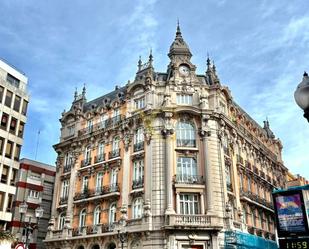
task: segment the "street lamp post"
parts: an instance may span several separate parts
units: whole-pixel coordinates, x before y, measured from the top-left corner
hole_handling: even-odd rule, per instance
[[[303,77],[303,79],[297,87],[296,91],[294,93],[294,97],[296,102],[304,111],[304,116],[308,121],[309,123],[309,80],[308,73],[306,72],[304,72]]]
[[[21,216],[21,220],[25,229],[26,240],[24,245],[26,249],[28,249],[29,243],[29,237],[30,233],[35,227],[33,228],[31,225],[31,215],[28,222],[22,221],[22,216],[25,215],[26,215],[28,207],[27,203],[25,201],[19,205],[19,211]],[[44,211],[42,207],[41,208],[40,206],[35,209],[35,216],[37,219],[37,227],[39,224],[39,220],[43,215]]]

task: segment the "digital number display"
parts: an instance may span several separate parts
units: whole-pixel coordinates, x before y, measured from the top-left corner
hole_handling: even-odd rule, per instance
[[[309,249],[309,238],[297,238],[293,239],[279,239],[279,241],[280,249]]]

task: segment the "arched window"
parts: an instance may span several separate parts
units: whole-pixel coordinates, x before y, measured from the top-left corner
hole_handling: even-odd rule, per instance
[[[180,147],[194,147],[196,146],[195,131],[195,127],[190,123],[186,121],[179,121],[176,126],[176,130],[177,146]]]
[[[80,212],[79,219],[79,228],[81,228],[85,227],[86,223],[86,209],[84,209]]]
[[[116,210],[117,206],[116,208],[116,203],[112,203],[110,206],[109,213],[109,224],[111,225],[116,222]]]
[[[83,166],[86,166],[90,164],[91,160],[91,147],[89,146],[88,145],[85,149],[85,153],[84,157],[85,159],[84,158],[85,165]]]
[[[136,198],[133,202],[133,219],[137,219],[142,217],[143,205],[143,199],[141,198]]]
[[[65,222],[65,213],[63,212],[59,215],[58,222],[58,228],[59,230],[63,229]]]
[[[93,225],[97,225],[100,224],[100,217],[101,211],[100,206],[97,206],[94,211],[93,221]]]

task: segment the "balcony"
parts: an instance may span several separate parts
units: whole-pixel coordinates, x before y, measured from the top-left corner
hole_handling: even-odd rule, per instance
[[[91,157],[90,157],[88,158],[87,158],[81,161],[81,168],[88,166],[91,164]]]
[[[63,205],[67,204],[68,200],[68,196],[64,197],[61,197],[59,201],[59,205]]]
[[[255,202],[272,210],[274,209],[272,202],[269,201],[250,191],[247,191],[241,190],[240,195],[241,198],[247,198],[251,200],[249,201]]]
[[[112,159],[120,156],[120,149],[115,149],[109,152],[109,159]]]
[[[105,233],[110,231],[109,226],[108,224],[96,224],[98,225],[88,226],[87,225],[86,232],[88,234],[98,234]]]
[[[203,176],[195,175],[175,175],[174,178],[174,183],[177,184],[204,184],[205,182],[203,178]]]
[[[195,148],[196,146],[196,140],[194,139],[177,139],[177,147],[189,147],[193,148],[191,147]]]
[[[94,161],[95,163],[99,163],[105,161],[105,153],[101,153],[103,154],[98,154],[98,155],[94,157]]]
[[[219,217],[212,216],[199,214],[195,215],[174,214],[170,214],[172,215],[168,215],[167,219],[166,224],[168,227],[172,227],[193,228],[198,228],[203,229],[207,228],[211,229],[216,228],[220,229],[219,228],[223,227],[223,223],[220,219]]]
[[[140,141],[142,142],[135,143],[134,146],[134,152],[142,150],[144,150],[144,141]]]
[[[107,195],[109,196],[114,193],[119,196],[120,188],[118,184],[119,183],[112,183],[112,184],[95,188],[96,189],[85,189],[84,191],[76,193],[74,197],[74,201],[86,200],[87,199],[92,198],[96,199],[98,198],[102,198],[106,197],[103,195]]]
[[[132,189],[136,189],[141,188],[144,186],[144,178],[142,177],[136,180],[133,180],[132,187]]]
[[[71,164],[67,164],[69,165],[64,165],[63,169],[63,173],[67,173],[70,172],[73,165]]]

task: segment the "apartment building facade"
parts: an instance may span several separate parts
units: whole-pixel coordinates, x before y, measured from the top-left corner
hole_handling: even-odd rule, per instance
[[[30,225],[31,229],[30,228],[28,239],[29,245],[29,249],[41,249],[45,248],[43,242],[46,236],[49,221],[51,217],[51,210],[55,176],[55,172],[56,170],[54,166],[46,164],[36,161],[24,158],[20,160],[20,167],[16,184],[17,188],[14,199],[12,212],[13,216],[11,223],[9,225],[12,233],[16,238],[18,242],[26,243],[26,231],[25,226]],[[21,215],[20,213],[19,206],[22,202],[26,202],[28,206],[26,213]],[[43,215],[39,220],[35,215],[35,210],[39,207],[43,208]]]
[[[11,210],[16,190],[15,184],[16,182],[19,166],[19,159],[21,148],[23,141],[23,134],[26,121],[26,116],[29,97],[27,91],[27,85],[28,79],[24,74],[3,60],[0,59],[0,113],[1,117],[0,132],[0,211],[0,229],[6,229],[7,224],[12,220],[12,214]]]
[[[47,248],[101,249],[116,248],[227,248],[235,242],[229,240],[227,231],[237,231],[258,239],[275,247],[274,213],[271,195],[273,187],[285,187],[285,175],[287,170],[282,163],[281,154],[282,145],[270,129],[268,121],[261,127],[234,101],[228,88],[220,83],[215,66],[208,57],[205,74],[196,74],[196,66],[191,63],[192,55],[178,26],[175,38],[168,53],[170,60],[166,73],[156,72],[153,65],[153,57],[150,52],[148,61],[144,64],[139,60],[135,80],[101,97],[87,102],[85,87],[81,94],[75,93],[71,109],[63,112],[60,120],[62,125],[60,142],[54,146],[58,156],[56,166],[56,177],[51,219],[45,243]]]

